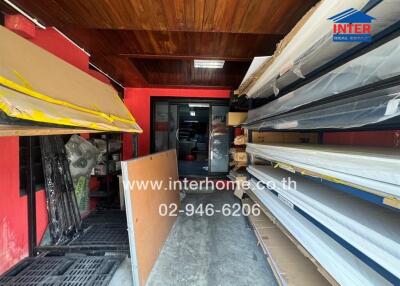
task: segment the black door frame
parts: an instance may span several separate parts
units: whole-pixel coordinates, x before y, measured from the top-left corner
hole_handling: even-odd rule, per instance
[[[212,98],[201,98],[179,97],[162,97],[152,96],[150,100],[150,153],[154,153],[155,151],[155,106],[156,102],[168,102],[168,104],[178,104],[201,103],[205,103],[210,104],[210,109],[212,105],[229,106],[229,98],[224,99]]]

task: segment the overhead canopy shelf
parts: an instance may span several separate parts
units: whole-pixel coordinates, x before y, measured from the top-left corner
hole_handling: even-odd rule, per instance
[[[312,72],[326,64],[330,63],[339,56],[356,47],[360,43],[350,42],[337,43],[332,41],[332,22],[329,18],[348,9],[349,5],[348,1],[337,1],[323,0],[306,14],[278,46],[273,56],[262,64],[246,81],[242,83],[238,90],[238,94],[246,94],[249,98],[262,97],[267,97],[278,94],[281,90],[298,80],[307,78]],[[379,3],[367,12],[371,16],[375,18],[372,24],[372,35],[376,35],[397,22],[400,11],[400,7],[396,1],[378,1]],[[365,0],[356,0],[351,3],[353,9],[362,10],[371,1]]]
[[[36,136],[43,135],[41,136],[50,135],[59,135],[72,134],[89,133],[102,132],[96,130],[77,128],[59,128],[53,127],[33,126],[29,126],[7,125],[0,125],[0,136]]]
[[[105,131],[121,131],[135,133],[142,132],[135,120],[122,101],[113,87],[101,82],[16,34],[0,26],[0,109],[9,117],[43,123]]]

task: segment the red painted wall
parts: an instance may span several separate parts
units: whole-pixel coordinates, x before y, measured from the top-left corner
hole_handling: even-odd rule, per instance
[[[0,230],[0,273],[4,272],[20,260],[28,255],[28,233],[27,210],[27,195],[20,197],[19,180],[19,137],[0,137]],[[46,205],[44,191],[39,191],[36,196],[37,218],[37,234],[39,242],[47,225],[47,218]]]
[[[27,209],[27,196],[20,196],[19,183],[19,137],[0,137],[0,274],[4,272],[28,255],[28,232]],[[105,82],[108,80],[102,79],[100,75],[89,73],[89,56],[66,39],[55,30],[51,28],[44,30],[36,28],[35,38],[30,38],[29,40],[59,57],[80,69]],[[36,195],[37,221],[37,234],[38,242],[40,242],[48,223],[45,197],[44,191],[38,191]]]
[[[0,204],[0,274],[27,255],[28,249],[27,226],[27,203],[26,196],[22,197],[19,196],[19,142],[18,137],[5,137],[0,139],[0,197],[1,195]]]
[[[89,73],[89,56],[77,47],[63,36],[56,30],[52,28],[45,29],[36,29],[36,36],[29,40],[39,46],[62,59],[67,62],[84,71]]]
[[[388,131],[368,131],[346,132],[328,132],[323,134],[323,144],[342,145],[356,145],[361,146],[384,147],[393,147],[400,148],[400,130],[392,130]]]
[[[202,89],[171,88],[126,88],[124,94],[124,100],[125,104],[135,118],[142,129],[143,129],[143,133],[139,135],[138,144],[138,155],[143,156],[150,153],[150,100],[152,96],[161,97],[174,97],[197,98],[224,98],[228,99],[230,95],[230,90]],[[123,154],[124,160],[132,158],[132,147],[130,135],[124,134]]]

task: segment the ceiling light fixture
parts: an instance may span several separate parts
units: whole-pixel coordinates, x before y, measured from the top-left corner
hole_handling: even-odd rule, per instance
[[[189,107],[192,108],[196,107],[201,108],[205,108],[209,107],[209,104],[197,103],[189,103]]]
[[[195,58],[194,63],[194,67],[197,68],[206,68],[219,69],[223,68],[225,61],[223,60],[196,60]]]

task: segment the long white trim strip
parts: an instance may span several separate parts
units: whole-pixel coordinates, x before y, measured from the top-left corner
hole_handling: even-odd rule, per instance
[[[90,57],[91,55],[83,48],[76,43],[66,35],[55,27],[51,27],[55,30],[62,36],[71,43],[75,46],[81,50],[87,55]]]
[[[122,88],[124,88],[124,86],[120,83],[114,79],[109,75],[103,71],[91,62],[89,62],[89,65],[108,78],[116,84]]]
[[[3,0],[3,2],[4,2],[23,15],[31,21],[36,25],[42,29],[46,29],[46,26],[42,24],[35,18],[34,18],[28,14],[20,8],[10,1],[8,0]]]
[[[318,173],[327,176],[332,176],[338,179],[361,186],[366,188],[375,190],[377,194],[385,197],[389,195],[400,199],[400,175],[398,171],[400,167],[400,154],[396,149],[390,148],[356,147],[347,146],[313,145],[305,144],[301,145],[291,144],[278,145],[270,144],[262,144],[247,143],[246,152],[256,155],[265,159],[288,164],[300,168]]]
[[[127,218],[127,228],[129,241],[131,261],[132,280],[133,286],[139,286],[140,282],[138,272],[138,266],[135,239],[134,231],[133,226],[133,213],[131,201],[131,195],[129,187],[128,166],[126,161],[121,161],[121,167],[123,182],[124,194],[125,202],[125,206]]]

